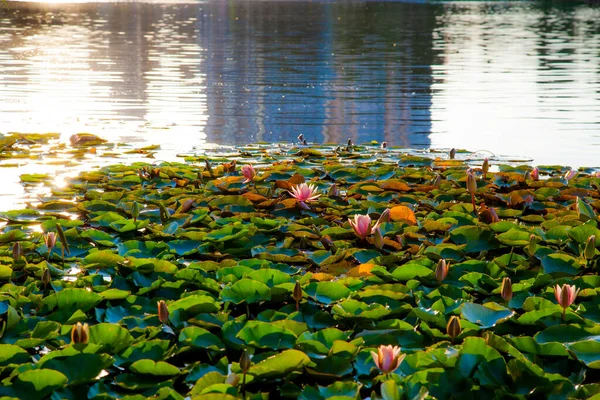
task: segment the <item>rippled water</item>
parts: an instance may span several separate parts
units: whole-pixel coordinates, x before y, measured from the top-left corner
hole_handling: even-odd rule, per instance
[[[597,153],[600,143],[600,7],[576,3],[514,2],[475,2],[439,3],[379,1],[213,1],[199,2],[143,2],[59,3],[9,2],[0,12],[0,132],[62,132],[65,138],[76,132],[92,132],[112,140],[133,143],[160,143],[166,151],[182,151],[217,144],[238,144],[256,141],[293,141],[300,132],[311,142],[387,141],[391,144],[410,147],[461,148],[531,158],[540,163],[600,166]]]

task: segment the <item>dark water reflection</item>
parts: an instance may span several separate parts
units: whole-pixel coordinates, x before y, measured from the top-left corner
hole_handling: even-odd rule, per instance
[[[12,3],[0,13],[0,131],[60,131],[66,135],[87,130],[120,141],[162,143],[165,148],[176,150],[213,144],[238,144],[256,141],[292,141],[300,133],[314,142],[344,142],[349,136],[357,142],[376,140],[409,147],[455,147],[534,157],[537,162],[600,165],[596,155],[600,141],[600,8],[570,3],[561,7],[539,3],[468,3],[428,4],[367,1],[212,1],[201,3],[143,3],[137,2],[68,4]]]

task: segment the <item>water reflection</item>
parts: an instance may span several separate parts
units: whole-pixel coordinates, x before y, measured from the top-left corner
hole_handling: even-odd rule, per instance
[[[161,143],[165,151],[179,151],[211,144],[238,144],[253,141],[291,141],[300,133],[314,142],[344,142],[349,136],[357,142],[376,140],[409,147],[456,147],[535,158],[536,162],[599,165],[594,153],[600,141],[600,9],[571,3],[561,8],[545,3],[475,3],[421,4],[384,1],[211,1],[201,3],[137,2],[65,4],[14,3],[0,12],[0,131],[60,131],[66,136],[87,130],[116,141]]]
[[[383,3],[354,4],[289,3],[269,3],[269,8],[257,6],[253,2],[211,8],[211,18],[207,19],[199,38],[202,47],[208,49],[205,67],[208,82],[215,83],[207,87],[208,122],[206,131],[210,140],[242,143],[249,140],[274,141],[293,138],[301,133],[310,140],[318,142],[344,142],[349,136],[359,143],[374,139],[406,146],[425,146],[429,144],[428,134],[431,129],[431,69],[434,59],[431,49],[435,17],[433,13],[421,13],[418,5]]]

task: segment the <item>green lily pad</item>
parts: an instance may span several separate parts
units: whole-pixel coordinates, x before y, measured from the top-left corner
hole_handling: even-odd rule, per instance
[[[488,303],[481,305],[474,303],[464,303],[461,307],[461,313],[465,319],[482,327],[482,329],[491,328],[509,319],[514,315],[514,311],[505,308],[495,303]]]
[[[282,352],[266,359],[257,364],[250,367],[248,373],[258,379],[263,380],[286,376],[295,371],[301,371],[303,368],[311,363],[310,358],[303,352],[291,349]]]
[[[327,305],[348,297],[352,291],[338,282],[328,281],[322,282],[314,282],[308,285],[304,290],[308,295],[320,302]]]
[[[228,301],[237,304],[244,302],[250,304],[270,300],[271,298],[271,292],[268,286],[260,282],[250,279],[242,279],[229,286],[224,288],[221,292],[221,297],[223,301]]]
[[[143,359],[134,362],[129,368],[132,372],[145,375],[149,375],[160,378],[163,377],[170,377],[175,376],[180,374],[180,370],[176,367],[166,362],[162,361],[157,362],[153,360],[147,359]]]

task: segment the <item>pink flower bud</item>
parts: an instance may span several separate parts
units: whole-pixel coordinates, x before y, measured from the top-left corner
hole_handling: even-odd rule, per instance
[[[564,309],[568,308],[574,301],[579,293],[579,289],[576,289],[575,285],[564,284],[562,287],[556,285],[554,290],[555,296],[559,305]]]

